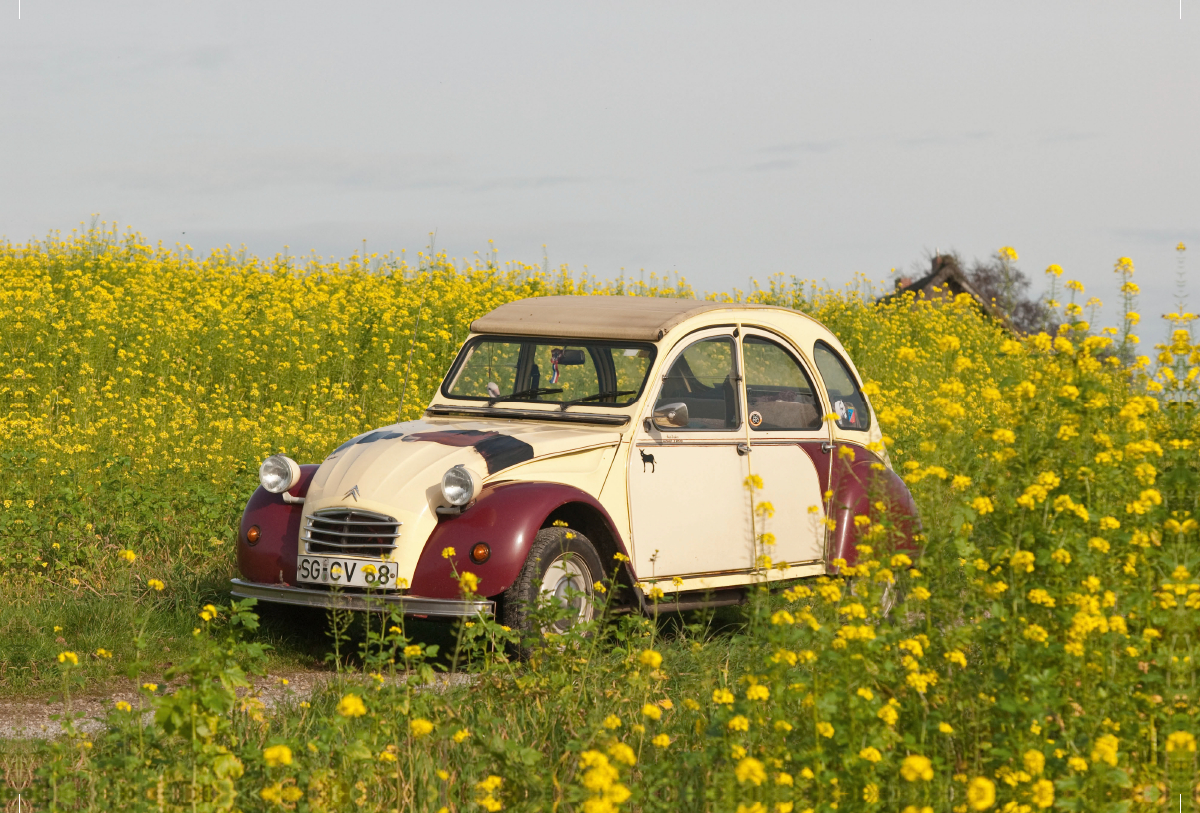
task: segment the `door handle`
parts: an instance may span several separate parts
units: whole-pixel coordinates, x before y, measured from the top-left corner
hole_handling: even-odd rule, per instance
[[[826,441],[821,443],[821,451],[826,454],[831,453],[834,447],[834,444],[828,441]]]
[[[739,443],[737,446],[737,451],[740,456],[746,455],[750,453],[751,449],[749,445],[745,443]]]

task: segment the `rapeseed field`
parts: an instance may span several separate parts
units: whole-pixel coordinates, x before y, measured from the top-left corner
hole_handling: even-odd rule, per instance
[[[686,284],[607,282],[486,258],[460,265],[443,256],[353,258],[341,263],[255,260],[223,251],[199,260],[108,228],[0,248],[0,455],[4,455],[0,550],[0,691],[73,695],[123,679],[139,699],[114,705],[106,733],[69,735],[19,752],[31,771],[21,797],[36,810],[429,810],[726,811],[740,813],[1195,810],[1200,794],[1196,758],[1200,552],[1198,548],[1200,350],[1185,312],[1142,330],[1165,340],[1138,342],[1135,267],[1126,257],[1116,263],[1113,288],[1124,304],[1121,324],[1103,330],[1084,322],[1083,287],[1049,268],[1049,280],[1068,295],[1057,332],[1019,337],[963,299],[874,302],[854,290],[824,291],[777,277],[753,291],[720,296],[792,306],[817,316],[841,338],[864,376],[894,460],[922,509],[925,551],[916,561],[896,551],[886,503],[856,519],[869,541],[846,579],[815,579],[759,595],[722,627],[708,613],[675,617],[663,602],[652,619],[600,613],[591,637],[569,632],[518,665],[503,656],[507,630],[485,617],[458,627],[442,652],[399,619],[328,620],[341,669],[328,690],[269,709],[243,687],[287,648],[264,632],[252,607],[220,598],[232,568],[234,528],[263,456],[280,451],[307,463],[367,428],[420,415],[473,319],[506,300],[553,293],[693,296]],[[878,595],[893,582],[908,596],[891,618],[880,618]],[[462,682],[430,683],[448,661],[469,674]]]

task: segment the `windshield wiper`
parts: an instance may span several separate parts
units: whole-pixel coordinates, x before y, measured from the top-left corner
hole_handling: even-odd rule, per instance
[[[569,406],[597,400],[608,397],[614,397],[631,394],[636,394],[636,391],[624,391],[614,390],[608,391],[600,392],[577,399],[564,402],[560,405],[560,411],[564,411]]]
[[[548,388],[534,387],[504,396],[497,396],[488,399],[488,405],[492,406],[501,401],[519,400],[545,394],[552,394],[564,392],[562,388]]]

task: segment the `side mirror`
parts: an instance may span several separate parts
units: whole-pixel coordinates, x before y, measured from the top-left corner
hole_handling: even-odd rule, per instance
[[[678,402],[659,406],[654,409],[653,418],[655,426],[659,428],[680,428],[687,427],[689,423],[688,406],[684,403]]]

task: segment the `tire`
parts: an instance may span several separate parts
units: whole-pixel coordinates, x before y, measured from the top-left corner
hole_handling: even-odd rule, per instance
[[[512,585],[502,594],[501,613],[502,624],[520,632],[523,639],[519,654],[523,659],[529,656],[532,648],[529,644],[549,633],[562,633],[574,626],[592,620],[594,613],[595,583],[607,577],[595,548],[585,536],[569,528],[557,526],[542,529],[538,532],[524,565]],[[542,594],[576,611],[572,615],[545,628],[535,628],[537,621],[530,612]],[[568,604],[565,594],[569,588],[583,594]]]

